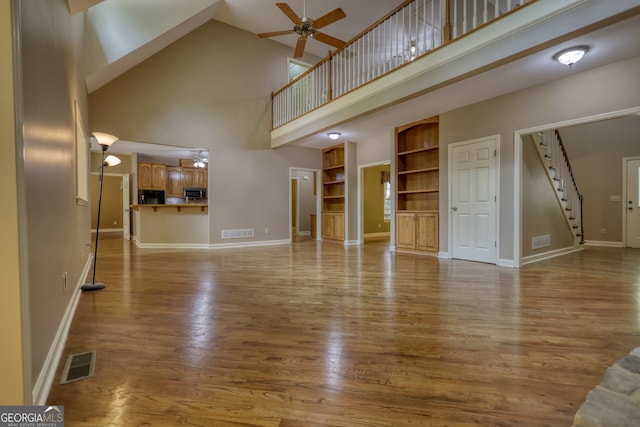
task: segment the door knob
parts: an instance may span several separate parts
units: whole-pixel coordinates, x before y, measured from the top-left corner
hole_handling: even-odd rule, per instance
[[[452,207],[452,211],[456,212],[458,209],[457,207]]]

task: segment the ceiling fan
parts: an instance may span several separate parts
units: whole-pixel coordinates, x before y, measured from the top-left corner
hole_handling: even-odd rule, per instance
[[[276,3],[276,6],[295,24],[292,30],[277,31],[257,34],[261,38],[271,37],[296,33],[299,37],[294,52],[294,58],[300,57],[304,54],[307,38],[311,37],[321,42],[332,46],[336,48],[341,48],[345,46],[346,42],[324,33],[318,31],[318,30],[347,16],[341,8],[337,8],[315,20],[306,16],[306,0],[304,3],[303,17],[298,17],[291,7],[286,3]]]

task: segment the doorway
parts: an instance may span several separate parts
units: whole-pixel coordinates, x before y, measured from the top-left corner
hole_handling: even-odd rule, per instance
[[[480,139],[452,144],[448,146],[449,172],[449,190],[450,210],[449,214],[450,244],[453,258],[497,264],[497,228],[497,175],[499,135]]]
[[[640,248],[640,157],[623,158],[623,191],[624,197],[623,210],[624,246],[631,248]]]
[[[392,206],[392,199],[390,173],[390,163],[386,161],[387,162],[364,165],[360,167],[360,187],[358,192],[360,195],[360,213],[359,217],[360,225],[360,236],[359,240],[361,244],[369,242],[380,241],[390,241],[391,218]]]
[[[320,216],[318,210],[320,204],[318,200],[319,195],[318,186],[319,170],[308,169],[290,168],[290,207],[289,211],[290,237],[292,242],[306,240],[315,240],[318,238],[316,230],[318,230],[317,223]]]

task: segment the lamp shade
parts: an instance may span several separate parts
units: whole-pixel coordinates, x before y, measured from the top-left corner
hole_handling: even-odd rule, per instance
[[[105,159],[104,164],[106,166],[115,166],[121,163],[121,159],[120,159],[116,156],[112,155],[108,155]]]
[[[119,138],[110,134],[99,132],[93,132],[93,135],[96,139],[100,145],[106,146],[110,146],[119,139]]]

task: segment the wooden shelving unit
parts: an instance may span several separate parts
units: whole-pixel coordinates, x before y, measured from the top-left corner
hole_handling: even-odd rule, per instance
[[[334,146],[322,149],[322,235],[323,239],[327,239],[344,241],[345,235],[345,186],[346,182],[345,171],[345,152],[343,143]]]
[[[401,250],[428,252],[437,252],[439,235],[439,123],[438,116],[414,123],[396,129],[396,247]]]

